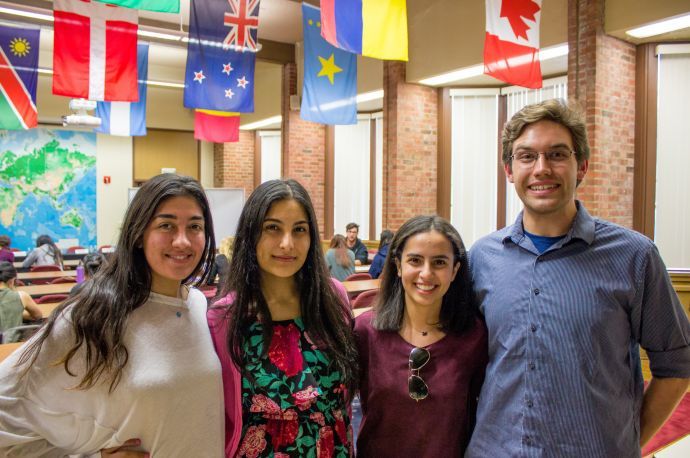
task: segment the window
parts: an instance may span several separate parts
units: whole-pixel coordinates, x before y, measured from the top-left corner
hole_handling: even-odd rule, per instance
[[[344,235],[346,225],[351,222],[359,224],[360,239],[369,239],[370,217],[370,188],[371,178],[370,174],[371,152],[371,115],[359,115],[357,124],[351,125],[335,125],[334,148],[334,233]]]
[[[690,157],[687,144],[687,129],[690,115],[690,45],[662,45],[657,47],[658,60],[657,101],[656,181],[655,204],[654,240],[668,268],[690,268],[690,206],[687,201],[690,194],[690,181],[687,176],[690,169]]]
[[[497,199],[497,134],[499,89],[455,89],[450,91],[451,99],[451,222],[461,234],[465,245],[469,249],[475,241],[496,229]]]
[[[261,165],[261,183],[271,180],[281,178],[282,174],[281,169],[282,160],[281,159],[281,135],[280,131],[259,131],[259,135],[261,143],[260,147],[261,155],[260,163]]]

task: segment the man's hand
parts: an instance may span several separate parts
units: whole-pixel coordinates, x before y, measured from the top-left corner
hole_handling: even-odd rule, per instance
[[[690,379],[672,378],[657,378],[653,377],[650,382],[644,394],[640,420],[640,447],[642,448],[654,435],[658,431],[674,410],[687,390],[690,383]]]

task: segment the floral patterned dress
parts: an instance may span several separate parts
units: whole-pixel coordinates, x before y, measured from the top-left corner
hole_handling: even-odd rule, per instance
[[[243,355],[246,372],[242,377],[242,393],[243,421],[242,438],[237,456],[258,457],[343,457],[352,455],[352,433],[347,407],[345,388],[341,382],[340,374],[326,354],[317,348],[306,333],[301,318],[273,322],[273,334],[267,354],[262,356],[264,348],[263,325],[258,321],[251,325],[243,343]]]

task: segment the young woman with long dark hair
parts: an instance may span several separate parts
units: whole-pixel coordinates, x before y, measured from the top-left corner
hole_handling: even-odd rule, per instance
[[[474,301],[464,245],[457,231],[445,220],[437,216],[416,216],[404,223],[393,237],[381,278],[381,290],[374,310],[363,314],[357,318],[355,331],[359,349],[361,373],[360,390],[363,418],[357,441],[357,455],[365,457],[417,456],[421,457],[462,456],[474,422],[475,408],[487,361],[487,343],[486,330]]]
[[[127,209],[117,247],[112,257],[77,294],[67,299],[51,316],[44,327],[25,345],[0,364],[0,456],[60,456],[72,454],[93,454],[104,448],[103,455],[146,456],[148,451],[155,456],[223,456],[221,368],[214,351],[206,321],[206,302],[203,294],[191,286],[205,282],[215,251],[211,214],[204,191],[195,179],[165,173],[150,179],[138,191]]]
[[[232,259],[219,306],[209,311],[209,325],[223,368],[226,417],[226,456],[349,456],[352,452],[348,407],[357,379],[357,356],[352,328],[353,324],[344,288],[329,276],[324,260],[315,213],[307,192],[297,181],[287,179],[264,182],[248,198],[239,220]]]

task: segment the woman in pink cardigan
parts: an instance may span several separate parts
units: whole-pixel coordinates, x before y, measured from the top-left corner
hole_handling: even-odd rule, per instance
[[[350,393],[354,393],[357,376],[357,355],[353,332],[353,322],[342,285],[330,278],[324,261],[315,214],[307,191],[295,180],[273,180],[260,185],[248,199],[240,217],[230,268],[220,300],[208,312],[209,326],[222,365],[225,398],[226,456],[351,456],[353,448],[349,414]]]

